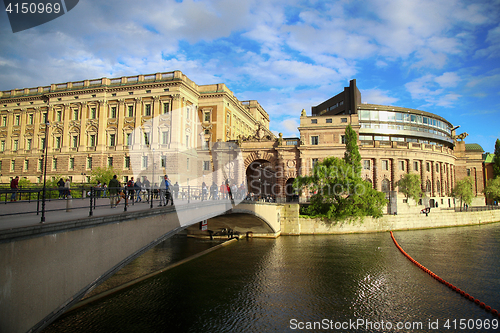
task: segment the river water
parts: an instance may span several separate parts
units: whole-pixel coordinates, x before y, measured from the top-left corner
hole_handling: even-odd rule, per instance
[[[258,239],[242,240],[172,269],[74,312],[52,324],[44,332],[305,332],[494,332],[499,319],[433,279],[414,265],[397,250],[388,233],[282,237],[275,239]],[[495,309],[500,310],[500,223],[490,225],[394,232],[395,237],[403,249],[415,259],[441,277]],[[171,246],[187,249],[203,248],[212,245],[195,239],[178,239],[169,244],[164,244],[146,254],[143,262],[155,263],[157,269],[172,252]]]

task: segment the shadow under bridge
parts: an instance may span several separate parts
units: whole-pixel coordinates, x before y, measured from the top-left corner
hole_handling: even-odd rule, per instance
[[[242,202],[233,208],[215,217],[207,219],[205,223],[201,222],[186,228],[188,235],[198,237],[204,237],[223,236],[227,237],[234,234],[234,236],[245,235],[255,237],[278,237],[281,232],[280,222],[283,206],[271,203],[264,203]]]

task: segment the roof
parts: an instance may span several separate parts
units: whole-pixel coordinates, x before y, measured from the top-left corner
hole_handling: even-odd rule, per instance
[[[495,155],[490,153],[488,154],[483,154],[485,155],[484,158],[484,163],[493,163],[493,159]]]
[[[484,152],[483,148],[478,144],[476,143],[473,143],[469,144],[465,144],[465,151],[468,152]]]

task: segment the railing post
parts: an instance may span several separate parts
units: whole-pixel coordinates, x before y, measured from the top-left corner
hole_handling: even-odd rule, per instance
[[[188,203],[190,203],[190,187],[188,184],[188,195],[187,193],[188,197]]]
[[[40,198],[40,192],[38,189],[37,196],[37,215],[39,215]]]
[[[93,206],[93,187],[90,187],[90,207],[89,216],[93,216],[93,208],[92,210]]]

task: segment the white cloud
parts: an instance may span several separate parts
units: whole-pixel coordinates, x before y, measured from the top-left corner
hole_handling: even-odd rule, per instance
[[[374,88],[375,89],[371,89],[361,90],[362,100],[363,103],[374,104],[387,105],[391,105],[399,100],[397,98],[389,96],[389,92]]]

